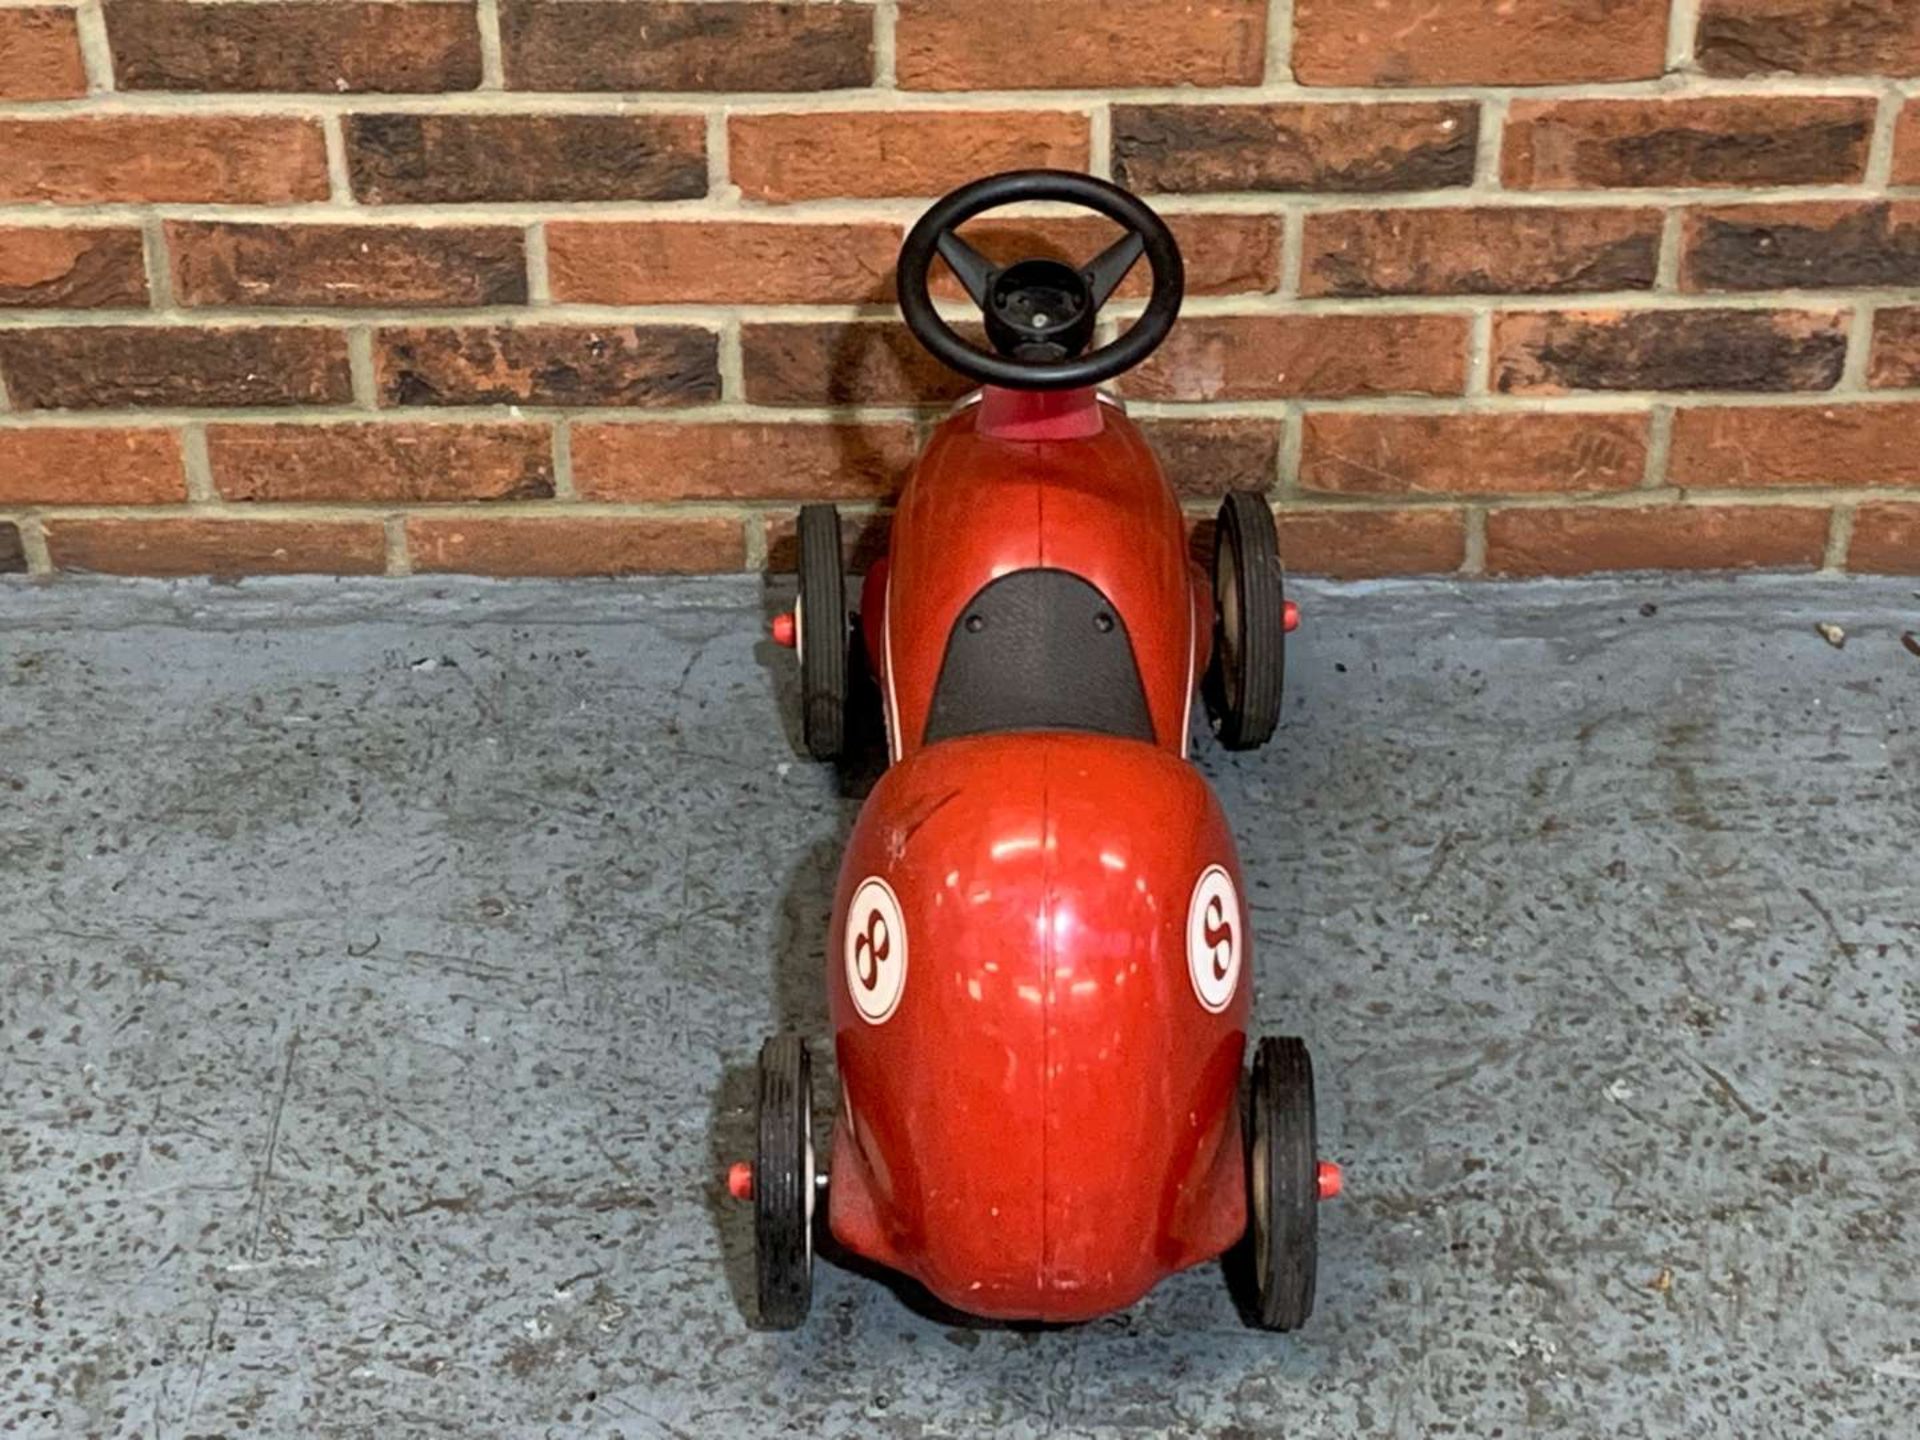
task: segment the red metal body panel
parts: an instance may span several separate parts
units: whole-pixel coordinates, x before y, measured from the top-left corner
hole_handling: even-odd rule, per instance
[[[1242,1236],[1247,1221],[1238,1096],[1251,996],[1251,947],[1242,904],[1239,983],[1217,1011],[1202,1004],[1189,968],[1188,910],[1203,872],[1222,866],[1240,890],[1232,839],[1211,791],[1183,759],[1190,703],[1211,634],[1211,583],[1191,562],[1180,508],[1145,440],[1121,411],[1086,392],[1044,398],[992,390],[937,428],[899,504],[888,560],[869,574],[863,596],[863,635],[886,695],[895,762],[864,806],[844,860],[835,904],[828,975],[844,1104],[832,1151],[829,1224],[842,1246],[914,1276],[948,1304],[984,1316],[1074,1321],[1129,1305],[1165,1274],[1216,1256]],[[1144,687],[1156,743],[1068,733],[996,734],[920,743],[950,631],[975,593],[999,575],[1032,567],[1064,568],[1098,586],[1125,621]],[[849,906],[878,877],[897,902],[903,974],[897,1002],[875,1021],[856,1002]]]
[[[1251,994],[1245,978],[1219,1014],[1202,1006],[1189,979],[1186,909],[1197,878],[1213,864],[1238,877],[1229,830],[1204,780],[1184,761],[1144,742],[1071,734],[1010,734],[951,739],[920,751],[885,775],[864,808],[848,849],[835,904],[830,990],[845,1108],[833,1145],[829,1210],[833,1234],[846,1247],[915,1276],[944,1301],[975,1314],[1006,1318],[1083,1319],[1130,1304],[1166,1274],[1220,1254],[1244,1232],[1246,1218],[1237,1097]],[[900,1003],[883,1023],[869,1023],[854,1004],[842,946],[855,889],[874,875],[887,881],[900,903],[907,957]]]
[[[1128,627],[1159,744],[1182,754],[1201,638],[1193,622],[1192,576],[1182,513],[1152,451],[1137,429],[1118,408],[1099,402],[1100,430],[1078,439],[1031,441],[988,437],[979,428],[992,400],[961,409],[937,428],[902,496],[892,531],[882,661],[891,713],[895,759],[912,753],[920,742],[950,631],[963,608],[986,583],[1014,570],[1057,567],[1083,577],[1106,594]]]
[[[1038,442],[1088,438],[1100,434],[1105,420],[1097,392],[1090,387],[1060,391],[1016,391],[988,385],[982,392],[975,433],[990,439]]]

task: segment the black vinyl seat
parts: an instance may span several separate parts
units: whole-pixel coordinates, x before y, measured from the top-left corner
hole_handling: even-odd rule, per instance
[[[1153,742],[1155,737],[1135,655],[1124,620],[1097,587],[1064,569],[1036,568],[1004,574],[978,591],[953,626],[929,712],[923,742],[998,732],[1060,730],[1096,733]]]

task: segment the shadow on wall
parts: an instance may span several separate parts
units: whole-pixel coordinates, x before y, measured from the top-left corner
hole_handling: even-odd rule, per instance
[[[892,510],[920,446],[948,407],[975,388],[975,383],[930,356],[894,313],[895,285],[892,271],[878,277],[859,303],[887,314],[837,322],[748,325],[743,336],[748,398],[754,404],[818,407],[828,414],[837,455],[837,479],[820,494],[843,506],[844,551],[851,571],[862,575],[885,553]],[[796,563],[793,518],[780,516],[768,525],[768,568],[791,573]],[[1030,231],[1000,233],[989,249],[999,259],[1012,247],[1022,253],[1054,252],[1060,248]],[[875,405],[917,410],[909,445],[898,422],[874,422],[869,412]],[[984,345],[984,330],[976,322],[956,326],[968,338]],[[935,290],[960,294],[950,283]]]

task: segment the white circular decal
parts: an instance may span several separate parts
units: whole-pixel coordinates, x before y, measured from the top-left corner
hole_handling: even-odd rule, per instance
[[[1197,997],[1205,1009],[1216,1014],[1226,1009],[1236,993],[1243,951],[1242,920],[1235,887],[1226,869],[1215,864],[1203,872],[1194,887],[1187,920],[1186,943],[1190,977]]]
[[[903,994],[908,958],[908,939],[898,899],[886,881],[872,876],[859,885],[849,906],[843,947],[847,987],[861,1018],[872,1024],[884,1023],[895,1011]]]

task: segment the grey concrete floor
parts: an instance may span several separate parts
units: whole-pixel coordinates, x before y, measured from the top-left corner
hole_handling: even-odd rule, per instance
[[[750,1066],[763,1033],[787,1024],[824,1039],[821,945],[838,844],[859,802],[795,751],[787,657],[758,637],[773,598],[757,582],[65,584],[0,591],[0,1431],[29,1436],[1453,1436],[1910,1436],[1920,1432],[1920,858],[1920,660],[1899,641],[1920,619],[1912,584],[1798,580],[1638,580],[1577,585],[1305,587],[1280,743],[1248,757],[1195,747],[1236,824],[1257,919],[1260,1023],[1306,1034],[1318,1054],[1324,1148],[1348,1165],[1349,1194],[1325,1213],[1319,1314],[1297,1338],[1243,1330],[1214,1266],[1175,1278],[1129,1313],[1076,1330],[971,1329],[927,1318],[874,1280],[827,1268],[803,1333],[750,1329],[749,1218],[721,1199],[720,1164],[746,1151]],[[1818,620],[1848,627],[1844,650],[1815,634]]]

